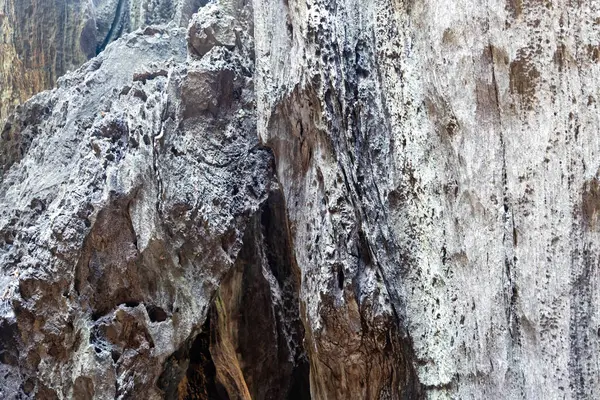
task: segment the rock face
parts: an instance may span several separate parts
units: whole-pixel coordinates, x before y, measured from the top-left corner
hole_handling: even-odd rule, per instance
[[[1,314],[2,398],[129,398],[133,397],[212,398],[218,390],[234,398],[283,398],[295,386],[308,391],[308,366],[303,348],[298,299],[299,278],[285,223],[284,203],[274,175],[272,152],[258,144],[253,83],[252,38],[240,34],[239,46],[225,47],[216,43],[201,56],[186,53],[186,32],[177,28],[153,28],[124,37],[77,71],[60,79],[58,89],[36,96],[9,119],[2,134],[2,184],[0,189],[2,246]],[[197,349],[204,351],[206,365],[199,363]],[[254,337],[264,337],[265,346],[255,345]]]
[[[571,2],[508,1],[482,4],[475,1],[371,1],[255,1],[255,35],[257,42],[257,94],[259,101],[259,134],[275,152],[279,181],[284,189],[297,260],[302,270],[301,300],[304,304],[307,334],[315,343],[309,348],[312,393],[318,398],[348,398],[361,389],[359,398],[395,397],[396,382],[373,377],[380,365],[384,376],[403,376],[409,394],[416,391],[395,349],[411,348],[400,356],[413,366],[424,394],[431,398],[592,398],[600,392],[598,376],[598,258],[600,251],[597,230],[598,127],[600,8]],[[386,341],[379,330],[399,321],[399,331]]]
[[[147,25],[165,24],[172,21],[176,24],[186,26],[189,19],[208,0],[5,0],[0,0],[0,121],[4,120],[14,107],[40,91],[54,87],[57,79],[69,70],[74,70],[84,62],[95,56],[114,40],[126,33]]]
[[[598,356],[600,338],[598,263],[600,256],[600,149],[597,101],[600,94],[600,9],[592,4],[512,1],[481,4],[473,0],[443,2],[319,0],[231,0],[203,5],[185,30],[160,24],[120,38],[80,69],[61,78],[57,89],[32,98],[7,119],[0,141],[0,375],[1,398],[119,398],[242,399],[595,398],[600,391]],[[93,2],[98,15],[126,15],[113,10],[145,10],[169,17],[143,17],[131,12],[110,27],[186,21],[193,3],[153,2],[131,9],[132,2]],[[97,22],[94,40],[122,36]],[[17,59],[2,54],[4,68],[13,71]]]

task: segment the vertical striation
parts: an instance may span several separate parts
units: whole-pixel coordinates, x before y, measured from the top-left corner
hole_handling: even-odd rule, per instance
[[[109,44],[124,34],[148,25],[166,24],[172,21],[177,25],[186,26],[189,19],[207,0],[22,0],[0,0],[0,121],[4,120],[15,107],[35,94],[54,86],[58,78],[70,70],[74,70],[86,61],[95,56]]]
[[[374,337],[374,321],[394,321],[405,350],[398,351],[414,369],[424,394],[430,398],[592,398],[599,390],[597,356],[598,346],[596,196],[598,165],[598,55],[600,9],[592,4],[558,2],[394,1],[255,1],[259,135],[276,153],[278,177],[285,193],[302,280],[301,300],[306,304],[305,319],[311,359],[311,391],[316,398],[338,398],[360,393],[360,398],[384,398],[389,387],[413,390],[411,369],[400,368],[402,362],[390,362],[404,380],[400,385],[383,382],[368,375],[384,364],[376,351],[358,351],[352,358],[352,343],[338,340],[355,337],[362,346]],[[337,358],[339,353],[367,369],[355,368]],[[328,346],[343,350],[328,353]]]
[[[492,1],[332,0],[101,0],[90,2],[0,0],[0,73],[2,131],[0,139],[0,377],[0,398],[332,399],[542,399],[594,399],[600,391],[599,368],[600,153],[598,99],[600,95],[600,7],[593,2],[521,0]],[[9,114],[10,108],[58,81],[58,88],[36,95]],[[74,72],[63,74],[91,57],[95,57]]]

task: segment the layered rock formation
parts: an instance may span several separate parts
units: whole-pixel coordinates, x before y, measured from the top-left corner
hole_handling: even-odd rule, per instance
[[[599,334],[598,283],[600,185],[597,99],[600,94],[600,7],[572,2],[507,1],[482,4],[471,0],[444,2],[317,0],[234,0],[205,5],[190,22],[188,33],[173,27],[151,27],[119,39],[82,68],[61,78],[58,89],[34,97],[7,120],[0,144],[0,239],[1,243],[0,366],[2,396],[48,398],[238,398],[243,399],[594,398],[600,390],[598,359]]]
[[[40,91],[51,88],[55,85],[57,78],[95,56],[114,40],[126,33],[147,25],[164,24],[171,22],[185,27],[191,15],[208,2],[204,0],[49,0],[0,0],[0,121],[4,120],[14,107]]]

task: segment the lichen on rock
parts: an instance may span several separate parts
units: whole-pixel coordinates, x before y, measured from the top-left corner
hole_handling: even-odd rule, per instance
[[[582,2],[514,1],[482,4],[476,1],[231,0],[116,0],[52,2],[0,0],[0,65],[1,117],[7,114],[0,137],[0,398],[299,399],[596,398],[598,391],[598,287],[600,172],[598,130],[600,8]],[[38,94],[8,114],[14,105],[56,82],[57,88]]]

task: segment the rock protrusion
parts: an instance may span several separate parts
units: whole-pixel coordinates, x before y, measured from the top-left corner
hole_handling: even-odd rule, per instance
[[[229,50],[233,50],[241,34],[241,28],[235,17],[225,12],[218,4],[210,4],[205,6],[201,13],[195,14],[192,18],[188,30],[188,50],[191,55],[195,57],[202,57],[211,50],[214,46],[222,46]]]

